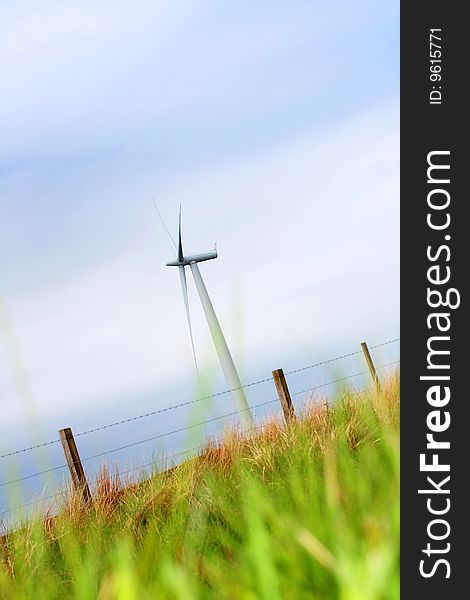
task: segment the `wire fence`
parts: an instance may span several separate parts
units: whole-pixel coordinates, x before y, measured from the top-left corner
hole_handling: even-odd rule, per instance
[[[140,471],[146,475],[145,469],[152,467],[153,472],[158,472],[157,466],[162,464],[176,466],[175,459],[189,455],[198,456],[200,452],[208,447],[208,441],[216,445],[222,443],[223,438],[210,438],[199,445],[188,449],[171,454],[131,468],[118,471],[120,477],[136,471]],[[73,493],[68,489],[64,489],[48,496],[44,496],[17,506],[11,507],[2,511],[2,516],[11,512],[19,511],[30,506],[41,504],[45,504],[47,501],[62,497],[63,498],[70,497]],[[253,433],[261,430],[264,424],[259,424],[250,431]],[[92,491],[96,492],[99,487],[99,482],[95,482],[92,486]]]
[[[82,463],[113,454],[120,451],[186,431],[238,415],[246,411],[257,409],[278,402],[280,398],[276,397],[250,406],[245,409],[234,411],[183,427],[178,428],[138,440],[82,458]],[[75,437],[84,436],[113,427],[137,421],[155,415],[174,410],[206,400],[227,394],[241,388],[233,388],[192,400],[165,407],[132,417],[116,421],[73,434]],[[366,370],[358,372],[304,389],[292,392],[291,396],[297,396],[315,392],[320,389],[346,381],[370,373]],[[0,483],[0,488],[2,488],[67,468],[69,463],[64,463],[50,468]],[[285,375],[291,375],[339,361],[362,353],[362,349],[286,372]],[[155,467],[164,460],[172,460],[182,455],[189,454],[194,451],[202,451],[204,444],[200,446],[179,452],[168,458],[159,459],[123,472],[121,474],[151,466]],[[5,453],[0,458],[2,459],[59,443],[61,439],[54,439],[45,442]],[[3,511],[2,515],[66,495],[68,491],[62,491]],[[271,381],[273,377],[268,377],[240,386],[243,388],[247,388]],[[369,347],[375,349],[399,342],[400,337]],[[376,367],[377,370],[399,364],[399,359]]]
[[[236,388],[227,389],[216,393],[199,398],[164,407],[135,416],[106,424],[73,434],[78,437],[90,434],[120,425],[126,424],[156,415],[191,405],[228,394],[239,389],[246,389],[267,382],[272,381],[272,377],[267,377],[241,386]],[[296,369],[285,372],[285,375],[291,375],[322,366],[363,353],[360,349],[346,354],[341,355]],[[58,438],[8,452],[0,456],[1,459],[28,452],[37,449],[49,446],[60,442],[60,438]],[[401,338],[396,338],[370,347],[371,350],[398,342]]]

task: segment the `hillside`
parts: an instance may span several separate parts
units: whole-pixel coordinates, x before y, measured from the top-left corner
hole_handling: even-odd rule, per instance
[[[235,430],[227,431],[223,442],[209,442],[201,455],[163,473],[156,473],[143,483],[102,470],[90,509],[84,510],[78,497],[70,495],[57,517],[39,515],[0,541],[0,599],[48,599],[63,598],[114,600],[224,598],[379,600],[399,599],[399,375],[384,383],[382,393],[345,391],[337,399],[333,408],[322,403],[320,398],[307,400],[295,423],[286,428],[281,418],[272,418],[248,437]]]

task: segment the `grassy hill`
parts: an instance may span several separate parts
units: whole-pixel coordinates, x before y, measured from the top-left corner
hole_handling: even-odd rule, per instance
[[[0,540],[0,599],[45,599],[65,598],[115,600],[223,598],[234,599],[297,599],[382,600],[399,599],[399,379],[397,375],[385,383],[382,394],[343,392],[333,407],[307,401],[295,424],[285,427],[281,418],[273,418],[247,437],[232,429],[221,443],[208,443],[202,454],[165,473],[156,473],[142,485],[102,471],[92,506],[85,511],[77,497],[70,496],[57,517],[30,519],[21,529]]]

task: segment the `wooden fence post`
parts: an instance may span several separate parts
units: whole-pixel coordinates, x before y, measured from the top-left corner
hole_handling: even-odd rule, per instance
[[[288,424],[293,421],[295,421],[295,413],[290,394],[285,377],[282,369],[275,369],[272,373],[279,397],[283,411],[286,422]]]
[[[361,344],[361,347],[368,365],[369,370],[370,372],[377,391],[379,394],[381,391],[381,387],[380,383],[373,361],[368,348],[367,344],[364,340]]]
[[[65,428],[58,431],[69,469],[73,484],[74,489],[82,493],[85,503],[88,504],[91,500],[91,495],[84,470],[81,461],[75,442],[71,428]]]

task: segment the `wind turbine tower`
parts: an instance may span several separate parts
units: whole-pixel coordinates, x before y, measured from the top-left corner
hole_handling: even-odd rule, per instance
[[[182,241],[181,212],[180,207],[179,222],[179,230],[177,254],[176,260],[170,261],[165,265],[178,267],[179,271],[191,340],[192,349],[197,368],[196,358],[190,316],[185,267],[189,266],[192,274],[220,362],[227,384],[244,425],[250,427],[254,424],[252,415],[239,376],[216,314],[198,266],[200,262],[216,259],[218,255],[216,249],[200,254],[184,256]]]

